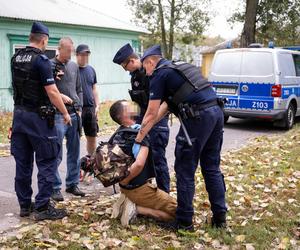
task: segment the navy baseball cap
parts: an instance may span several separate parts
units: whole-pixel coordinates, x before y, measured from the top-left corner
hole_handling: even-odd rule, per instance
[[[81,45],[78,45],[76,49],[76,53],[85,53],[83,52],[91,53],[90,49],[89,49],[88,45],[84,44],[79,44]]]
[[[141,58],[142,63],[144,59],[149,56],[154,55],[158,55],[162,56],[161,48],[160,45],[155,45],[151,47],[146,50],[145,51],[142,57]]]
[[[31,33],[35,33],[44,34],[48,36],[49,36],[49,31],[48,27],[43,24],[44,23],[38,22],[33,22],[31,30]]]
[[[117,64],[122,64],[128,57],[134,53],[134,52],[130,44],[128,42],[127,44],[120,48],[115,55],[113,59],[113,62]]]

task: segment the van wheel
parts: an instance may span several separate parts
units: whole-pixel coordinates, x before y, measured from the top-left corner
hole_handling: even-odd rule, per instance
[[[285,124],[284,128],[287,130],[291,129],[293,126],[295,122],[295,108],[293,104],[291,103],[290,103],[286,112],[284,119],[284,124]]]
[[[224,123],[225,125],[228,121],[229,120],[229,116],[228,115],[224,115]]]

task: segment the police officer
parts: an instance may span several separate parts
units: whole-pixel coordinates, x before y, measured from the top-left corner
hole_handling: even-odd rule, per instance
[[[226,227],[225,185],[224,179],[219,167],[220,161],[220,154],[223,136],[223,113],[218,101],[215,93],[208,83],[202,76],[198,68],[186,63],[181,63],[175,64],[167,60],[162,58],[160,46],[156,45],[146,50],[141,60],[148,76],[150,76],[150,101],[139,132],[136,138],[136,142],[133,147],[133,153],[139,152],[140,143],[144,137],[152,127],[164,114],[170,110],[183,121],[176,139],[175,158],[175,168],[177,183],[177,198],[178,206],[176,212],[176,220],[166,225],[167,228],[175,230],[182,229],[189,230],[193,230],[193,224],[192,219],[194,212],[192,204],[195,190],[194,177],[200,159],[201,170],[204,178],[213,214],[212,221],[212,226],[217,227]],[[181,71],[176,67],[181,66]]]
[[[34,218],[37,220],[52,219],[51,220],[63,218],[66,214],[65,210],[54,208],[49,202],[52,190],[52,183],[55,177],[57,157],[59,152],[60,146],[57,139],[57,134],[54,124],[54,118],[55,110],[53,104],[63,113],[65,123],[70,123],[70,117],[64,105],[59,92],[55,84],[51,68],[51,64],[44,52],[48,43],[49,33],[48,29],[44,24],[34,21],[29,38],[30,45],[16,52],[11,60],[12,80],[14,104],[14,111],[11,142],[11,150],[16,162],[16,166],[15,189],[20,207],[20,217],[29,216],[33,209],[35,209]],[[37,167],[38,167],[38,192],[35,198],[35,204],[32,203],[31,199],[33,191],[31,186],[32,180],[34,153]]]
[[[113,57],[113,62],[122,66],[125,70],[130,72],[131,78],[131,90],[128,90],[132,100],[139,105],[140,110],[140,114],[136,121],[140,125],[147,109],[149,98],[149,80],[145,73],[145,71],[142,67],[142,64],[139,58],[134,52],[132,48],[129,43],[119,49],[114,58]],[[168,143],[169,137],[168,116],[166,115],[152,128],[149,134],[151,142],[154,163],[157,177],[156,178],[157,186],[162,190],[169,193],[170,189],[170,179],[168,167],[166,157],[165,158],[166,147]]]

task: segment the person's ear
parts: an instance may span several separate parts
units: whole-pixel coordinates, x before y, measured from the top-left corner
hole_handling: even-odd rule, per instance
[[[42,45],[46,50],[47,43],[47,39],[45,38],[43,39],[42,40]]]
[[[154,61],[151,59],[149,59],[149,63],[153,68],[154,64]]]

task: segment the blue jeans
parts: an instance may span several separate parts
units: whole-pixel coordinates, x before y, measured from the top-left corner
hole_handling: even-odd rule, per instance
[[[75,112],[74,114],[70,114],[72,123],[72,126],[64,124],[64,120],[62,114],[56,114],[55,119],[55,124],[57,131],[59,142],[61,143],[61,147],[58,158],[57,162],[57,166],[59,166],[62,160],[63,150],[63,140],[66,136],[67,160],[66,188],[71,187],[79,184],[80,170],[79,158],[80,150],[80,138],[78,130],[78,123],[77,118]],[[57,168],[56,176],[53,187],[54,190],[60,190],[62,183],[59,173]]]

